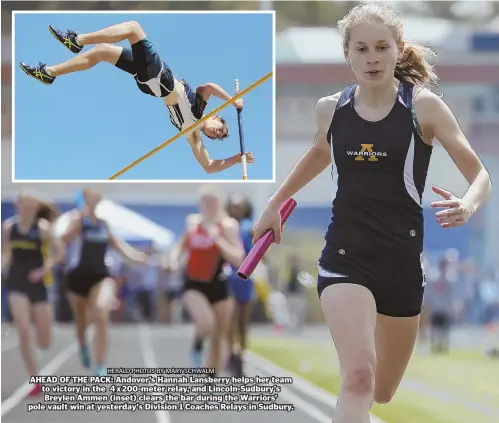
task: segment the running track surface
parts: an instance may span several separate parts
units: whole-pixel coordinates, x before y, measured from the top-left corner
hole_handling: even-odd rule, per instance
[[[31,403],[43,402],[43,398],[39,399],[27,399],[25,395],[27,378],[26,372],[17,347],[17,335],[2,324],[2,359],[1,410],[3,423],[106,423],[114,422],[129,423],[197,423],[201,421],[208,423],[252,423],[256,421],[260,423],[275,423],[276,419],[285,419],[289,423],[330,423],[334,404],[331,398],[312,392],[304,385],[283,385],[278,402],[295,405],[295,411],[247,411],[239,412],[217,411],[163,411],[159,412],[151,411],[123,412],[110,411],[100,412],[50,411],[27,412],[27,405]],[[129,325],[116,325],[111,329],[108,366],[117,367],[189,367],[188,352],[191,343],[193,331],[191,326]],[[54,342],[50,352],[41,359],[42,375],[90,375],[89,371],[81,367],[74,340],[74,330],[72,326],[58,325],[54,331]],[[287,376],[283,369],[272,369],[257,356],[251,356],[249,360],[247,371],[248,376]]]

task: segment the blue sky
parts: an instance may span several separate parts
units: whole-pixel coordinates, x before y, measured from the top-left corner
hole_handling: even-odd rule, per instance
[[[163,100],[141,93],[130,75],[106,63],[99,64],[92,69],[59,77],[52,86],[46,86],[24,74],[18,65],[21,61],[35,66],[39,62],[51,65],[61,63],[74,56],[47,31],[51,24],[59,29],[72,29],[79,33],[92,32],[124,21],[135,20],[141,24],[163,60],[168,63],[177,77],[196,87],[206,82],[215,82],[234,95],[234,79],[239,79],[241,91],[273,70],[272,15],[251,14],[28,14],[18,14],[15,21],[15,179],[60,180],[106,179],[179,132],[171,124]],[[254,153],[255,163],[248,167],[249,179],[272,179],[273,105],[273,77],[244,96],[243,126],[246,150]],[[207,180],[241,180],[241,166],[237,165],[220,173],[207,175],[194,158],[186,138],[182,137],[123,175],[118,179]],[[229,124],[231,136],[222,142],[202,137],[212,159],[225,159],[239,152],[239,143],[236,108],[230,106],[219,113]],[[207,114],[222,104],[223,100],[211,99],[206,110]],[[128,46],[128,42],[120,42],[121,46]]]

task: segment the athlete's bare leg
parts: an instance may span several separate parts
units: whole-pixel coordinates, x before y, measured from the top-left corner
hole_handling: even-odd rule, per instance
[[[375,334],[375,339],[377,363],[376,369],[375,380],[374,401],[379,404],[385,404],[391,401],[402,379],[412,354],[417,337],[419,321],[419,316],[401,318],[378,315]]]
[[[71,292],[68,292],[67,297],[72,310],[76,328],[76,336],[80,347],[87,347],[86,338],[86,330],[88,322],[87,311],[88,299],[75,294]]]
[[[230,298],[230,299],[232,303],[233,315],[231,319],[231,326],[229,332],[229,341],[231,346],[235,348],[236,343],[239,343],[238,330],[237,309],[237,302],[234,298]]]
[[[252,309],[252,305],[251,301],[246,303],[241,303],[234,300],[234,311],[232,319],[232,327],[230,331],[229,343],[231,347],[231,364],[238,376],[243,375],[243,361],[247,343],[247,338],[249,322]]]
[[[375,330],[377,314],[375,301],[371,292],[365,287],[353,284],[341,283],[326,287],[321,296],[321,302],[327,324],[330,330],[338,355],[341,369],[342,383],[332,423],[369,423],[369,410],[371,406],[374,392],[376,361],[375,338]]]
[[[51,344],[52,339],[52,335],[53,313],[51,304],[48,302],[39,302],[32,305],[33,320],[36,331],[36,335],[37,345],[41,350],[47,350]]]
[[[90,313],[95,329],[93,344],[96,364],[98,368],[98,371],[102,371],[107,357],[110,312],[115,306],[115,296],[116,288],[115,281],[111,278],[104,278],[98,285],[94,286],[90,292],[89,299]]]
[[[225,367],[227,356],[225,353],[229,348],[229,333],[231,326],[231,318],[233,310],[233,303],[230,298],[213,304],[213,309],[215,316],[215,325],[211,340],[209,357],[208,362],[208,367],[216,369],[217,373]]]
[[[87,70],[102,62],[106,62],[115,65],[120,57],[123,50],[122,47],[109,44],[99,44],[87,52],[85,52],[80,54],[63,63],[46,67],[47,72],[52,76],[59,76],[70,73]]]
[[[248,330],[250,318],[252,310],[252,305],[251,301],[246,303],[238,303],[238,324],[239,334],[241,353],[243,354],[246,349],[247,345]]]
[[[122,51],[122,47],[112,45],[107,43],[115,43],[128,39],[131,45],[147,37],[138,22],[130,21],[105,28],[96,32],[78,35],[76,39],[77,43],[82,46],[85,45],[98,44],[94,48],[75,57],[61,64],[46,67],[48,74],[55,77],[74,72],[87,70],[101,62],[107,62],[114,65],[118,60]]]
[[[12,314],[14,325],[19,338],[19,343],[21,354],[25,362],[29,375],[36,375],[37,371],[37,367],[35,351],[30,335],[31,306],[28,297],[22,294],[15,292],[9,293],[9,303]]]
[[[215,325],[215,315],[207,298],[201,292],[194,290],[188,290],[182,295],[182,300],[195,327],[195,336],[193,350],[199,357],[198,358],[202,360],[201,356],[204,338],[205,339],[212,336]],[[198,365],[202,365],[202,363],[197,363]]]
[[[131,45],[147,37],[146,34],[143,30],[138,22],[134,21],[129,21],[114,25],[95,32],[83,34],[79,34],[76,39],[77,43],[82,46],[86,45],[104,43],[116,43],[128,39]]]
[[[86,332],[89,322],[89,317],[87,312],[89,301],[87,297],[81,296],[69,291],[67,294],[68,301],[71,307],[75,324],[77,341],[79,345],[79,353],[81,362],[84,367],[89,368],[91,364],[91,359],[89,350],[87,345]]]

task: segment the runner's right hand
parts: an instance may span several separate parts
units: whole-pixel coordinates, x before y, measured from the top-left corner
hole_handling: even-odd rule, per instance
[[[279,208],[272,205],[268,204],[260,217],[256,223],[254,228],[254,232],[253,243],[255,243],[266,231],[270,229],[274,231],[275,238],[275,242],[279,244],[281,240],[281,220]]]

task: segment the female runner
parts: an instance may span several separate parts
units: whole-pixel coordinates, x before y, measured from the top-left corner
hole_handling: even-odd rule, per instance
[[[107,249],[112,246],[125,259],[142,264],[147,264],[148,256],[144,253],[136,250],[114,235],[105,221],[96,217],[95,210],[101,199],[100,193],[90,189],[85,189],[82,194],[83,198],[83,210],[73,210],[70,223],[61,237],[65,245],[70,245],[69,264],[66,276],[66,286],[68,298],[75,319],[77,340],[80,346],[80,356],[83,366],[88,368],[92,365],[86,339],[86,331],[89,320],[94,324],[95,332],[93,345],[96,364],[96,374],[100,376],[106,374],[105,361],[107,353],[110,310],[117,308],[117,289],[115,281],[111,278],[105,260]]]
[[[189,215],[186,220],[185,233],[178,244],[173,250],[171,260],[173,272],[175,271],[182,255],[187,253],[187,261],[184,276],[184,288],[183,301],[190,316],[195,326],[195,338],[191,353],[191,363],[193,367],[202,367],[202,356],[203,340],[207,338],[211,340],[211,346],[207,364],[208,368],[218,370],[225,367],[225,350],[229,349],[228,341],[232,312],[228,283],[228,275],[230,271],[226,265],[238,267],[244,259],[244,251],[239,234],[239,226],[236,220],[225,215],[221,203],[220,195],[215,190],[205,189],[201,192],[199,207],[201,213]]]
[[[53,318],[51,305],[48,298],[48,288],[52,283],[52,270],[65,256],[63,245],[52,236],[51,222],[47,218],[52,220],[56,215],[55,209],[51,206],[42,202],[34,194],[22,193],[17,199],[16,204],[17,214],[3,223],[2,250],[2,270],[6,269],[6,284],[8,291],[9,306],[13,317],[13,323],[18,334],[21,353],[29,374],[33,376],[37,375],[38,369],[36,349],[33,344],[30,334],[31,324],[35,326],[36,344],[42,351],[48,349],[52,340],[52,326]],[[28,395],[35,396],[41,392],[41,385],[35,384]]]
[[[444,198],[430,205],[443,210],[436,212],[437,222],[446,229],[464,225],[487,200],[491,191],[490,179],[487,171],[467,140],[447,104],[430,90],[436,86],[437,78],[429,61],[433,53],[428,48],[403,39],[403,21],[397,13],[386,5],[367,3],[355,7],[337,24],[343,39],[344,54],[358,82],[337,93],[321,98],[315,106],[317,129],[315,140],[269,201],[255,228],[255,239],[261,237],[266,229],[274,229],[277,244],[281,237],[280,207],[285,200],[295,194],[329,166],[333,174],[336,195],[333,204],[332,219],[325,237],[326,242],[318,264],[318,291],[324,314],[337,350],[343,379],[333,423],[368,423],[372,401],[383,404],[391,401],[403,377],[416,340],[425,282],[422,260],[424,227],[422,197],[433,144],[437,138],[471,186],[461,199],[446,190],[433,185],[433,191]]]

